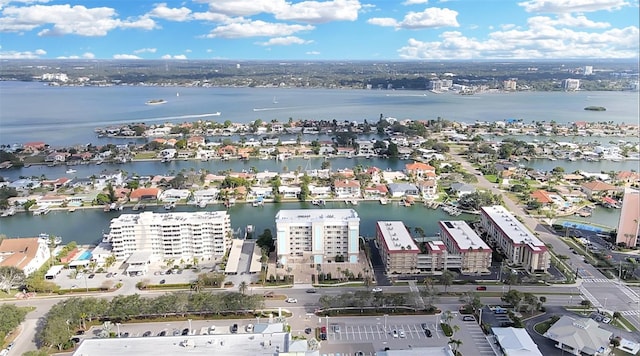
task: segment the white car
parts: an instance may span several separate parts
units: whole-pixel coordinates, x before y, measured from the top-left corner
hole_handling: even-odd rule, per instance
[[[376,293],[378,292],[382,292],[382,288],[378,287],[376,287],[372,289],[372,292]]]
[[[604,318],[603,318],[602,322],[608,324],[611,322],[611,318],[607,317],[606,317]]]
[[[398,332],[395,330],[393,330],[392,333],[393,338],[398,338]]]
[[[254,325],[252,324],[247,324],[245,328],[246,332],[250,332],[249,333],[253,332],[254,328]]]
[[[290,303],[297,303],[297,299],[293,298],[287,298],[285,301],[285,302]]]
[[[399,337],[401,338],[405,338],[406,336],[405,332],[403,331],[405,330],[400,330],[399,333]]]

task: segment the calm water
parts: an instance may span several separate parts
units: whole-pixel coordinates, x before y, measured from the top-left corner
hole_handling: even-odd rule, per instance
[[[317,89],[241,88],[111,87],[49,87],[40,83],[0,82],[0,114],[1,144],[41,140],[54,145],[85,144],[97,140],[92,129],[120,123],[140,122],[151,123],[194,121],[202,119],[222,121],[249,122],[258,119],[266,121],[295,119],[377,121],[381,115],[403,119],[425,120],[440,117],[460,122],[491,121],[519,118],[526,122],[546,120],[566,123],[578,120],[591,121],[612,121],[616,123],[634,123],[639,120],[638,94],[629,92],[530,92],[465,96],[449,94],[435,94],[419,91],[343,90]],[[607,107],[607,112],[583,111],[587,105],[598,105]],[[168,103],[160,105],[145,105],[146,100],[163,97]],[[222,112],[220,117],[207,116],[216,112]],[[275,95],[279,103],[272,103]]]
[[[121,212],[112,212],[106,213],[99,209],[85,209],[70,213],[63,211],[53,211],[43,216],[34,216],[22,213],[0,220],[0,233],[12,237],[32,237],[44,232],[63,237],[65,242],[74,241],[85,244],[93,243],[101,239],[103,233],[109,231],[110,220],[118,216]],[[470,215],[461,215],[453,218],[440,210],[433,210],[420,205],[415,205],[411,207],[403,207],[396,204],[381,205],[377,202],[362,202],[355,206],[348,206],[342,202],[327,202],[326,208],[351,208],[357,211],[360,217],[360,230],[362,236],[375,236],[375,222],[379,220],[394,220],[403,221],[409,228],[422,227],[428,236],[435,236],[439,229],[437,225],[439,220],[456,219],[473,220],[477,217]],[[266,204],[262,207],[254,207],[249,204],[237,204],[229,209],[233,229],[236,230],[250,224],[255,226],[256,231],[260,233],[265,229],[275,229],[275,216],[280,209],[307,209],[316,207],[309,203],[292,202],[294,203]],[[206,210],[212,211],[225,209],[221,204],[207,206]],[[193,211],[200,210],[193,207],[179,206],[175,211]],[[152,211],[163,213],[165,209],[161,206]],[[125,209],[124,213],[135,213],[129,209]]]

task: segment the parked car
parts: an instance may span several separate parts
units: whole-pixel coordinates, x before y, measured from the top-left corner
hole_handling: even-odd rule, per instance
[[[285,301],[285,302],[290,303],[297,303],[297,299],[293,298],[287,298]]]
[[[476,290],[480,291],[484,291],[488,289],[487,288],[486,286],[478,286],[477,285]]]
[[[190,331],[189,328],[184,328],[181,333],[182,336],[190,335],[189,334]]]
[[[71,338],[71,341],[76,344],[80,343],[81,339],[80,341],[80,338],[76,337],[72,337],[74,338]],[[9,350],[9,348],[6,349]]]
[[[167,280],[163,279],[159,281],[159,284],[164,284],[167,282],[165,281]]]
[[[476,321],[475,317],[470,315],[467,315],[463,316],[463,321]]]
[[[315,289],[308,289],[307,288],[306,293],[315,293],[318,291]]]
[[[312,330],[312,328],[308,327],[307,328],[306,327],[304,331],[307,335],[311,334]]]
[[[245,328],[246,332],[251,333],[252,333],[254,329],[254,325],[252,324],[247,324]]]
[[[16,343],[12,342],[8,344],[6,348],[6,349],[10,351],[15,345],[15,344]]]
[[[601,321],[604,323],[609,324],[611,322],[611,318],[607,317],[606,317]]]
[[[162,331],[157,335],[160,336],[166,336],[167,332],[168,331],[164,330]]]
[[[152,332],[150,331],[145,331],[142,335],[142,337],[147,337],[151,336]]]
[[[400,330],[399,333],[398,332],[400,338],[405,338],[406,336],[405,332],[403,331],[405,330]]]
[[[393,338],[398,338],[398,332],[397,330],[393,330],[392,333]]]
[[[382,292],[382,288],[378,287],[376,287],[372,289],[372,292],[376,293],[381,292]]]
[[[327,334],[325,333],[321,333],[320,335],[320,339],[324,341],[325,340],[327,340]]]
[[[209,333],[210,335],[213,334],[216,328],[215,325],[211,325],[209,328]]]
[[[340,325],[336,324],[334,325],[333,326],[333,330],[335,333],[339,333],[341,332],[341,328]]]
[[[431,330],[427,329],[425,329],[425,335],[430,338],[431,336],[432,338],[432,334]]]
[[[93,273],[88,276],[89,279],[93,279],[95,276],[95,274]]]
[[[238,329],[238,324],[233,324],[231,328],[231,333],[237,333]]]
[[[327,330],[325,326],[323,326],[320,328],[320,332],[323,333],[325,333],[326,335]]]

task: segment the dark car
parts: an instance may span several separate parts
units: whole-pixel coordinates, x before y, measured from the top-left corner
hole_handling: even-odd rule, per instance
[[[129,336],[129,332],[125,332],[121,334],[121,337],[126,338],[130,337]]]
[[[422,323],[421,326],[422,329],[426,331],[427,329],[428,331],[428,324],[426,323]]]
[[[320,335],[320,339],[323,340],[327,340],[327,334],[325,333],[321,333]]]
[[[76,343],[80,343],[80,339],[77,337],[73,337],[71,340],[72,342],[78,344]]]
[[[189,328],[184,328],[182,331],[181,335],[184,336],[189,335]]]
[[[143,333],[142,336],[143,337],[147,337],[151,336],[152,332],[151,331],[147,331]]]
[[[166,336],[167,332],[168,331],[164,330],[162,331],[157,335],[160,336]]]
[[[167,282],[165,281],[167,280],[163,279],[161,280],[160,280],[159,284],[164,284]]]
[[[425,329],[425,335],[430,338],[431,336],[432,338],[432,334],[431,330],[427,329]]]
[[[107,273],[106,278],[110,278],[114,275],[112,273]]]
[[[166,274],[169,275],[173,273],[174,272],[170,269],[166,271]]]
[[[93,273],[88,276],[89,279],[93,279],[95,276],[95,274]]]
[[[306,290],[306,293],[315,293],[318,291],[315,289],[310,289]]]
[[[85,331],[83,330],[78,330],[77,332],[76,330],[76,335],[84,335],[85,333]]]
[[[312,330],[310,327],[307,327],[307,329],[306,327],[304,331],[306,335],[311,334]]]
[[[231,328],[231,333],[237,333],[238,329],[238,324],[233,324]]]
[[[481,291],[486,291],[487,289],[487,287],[485,286],[478,286],[477,285],[476,290]]]

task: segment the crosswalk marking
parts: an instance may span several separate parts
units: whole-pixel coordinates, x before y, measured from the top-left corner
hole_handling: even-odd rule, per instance
[[[636,315],[640,315],[640,310],[629,310],[627,311],[620,311],[620,314],[626,316]]]

